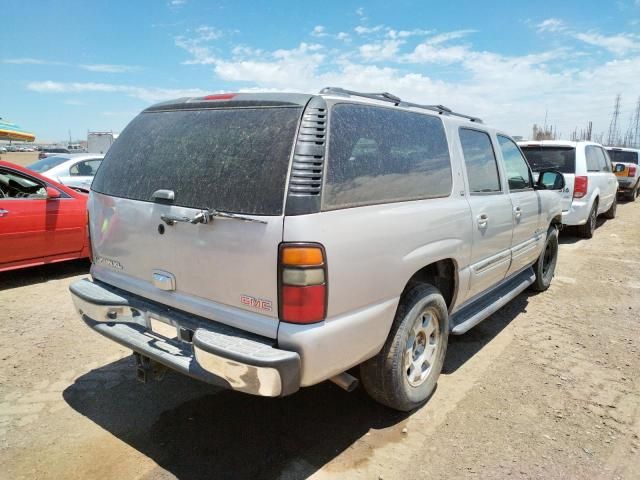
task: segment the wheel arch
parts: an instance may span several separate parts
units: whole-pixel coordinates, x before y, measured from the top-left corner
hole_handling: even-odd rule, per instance
[[[424,266],[418,270],[409,278],[404,287],[401,296],[403,296],[413,287],[418,284],[430,284],[437,288],[442,293],[449,312],[456,301],[459,285],[458,262],[452,258],[445,258],[433,262]]]

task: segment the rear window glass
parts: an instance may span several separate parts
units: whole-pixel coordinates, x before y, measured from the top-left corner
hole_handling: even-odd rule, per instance
[[[534,172],[539,172],[543,170],[556,170],[562,173],[575,173],[575,148],[571,147],[545,146],[521,146],[521,149],[525,155],[529,164]]]
[[[607,150],[612,163],[619,162],[630,163],[638,165],[638,153],[636,152],[625,151],[613,150]]]
[[[61,164],[69,159],[68,157],[50,156],[51,157],[46,157],[27,166],[31,170],[36,172],[41,173],[45,172]]]
[[[448,196],[453,186],[447,140],[441,120],[435,117],[374,106],[339,104],[333,107],[330,118],[329,157],[326,182],[323,194],[323,209],[329,209]]]
[[[159,189],[174,190],[176,205],[197,208],[210,208],[229,212],[262,215],[280,215],[282,211],[287,170],[301,109],[297,107],[189,110],[142,113],[129,124],[108,151],[93,181],[92,189],[103,194],[137,200],[152,201],[152,194]]]

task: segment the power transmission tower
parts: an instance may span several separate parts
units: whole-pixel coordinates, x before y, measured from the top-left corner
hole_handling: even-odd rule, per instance
[[[640,147],[640,97],[638,97],[634,118],[633,123],[633,132],[632,130],[633,135],[632,142],[634,147]]]
[[[617,94],[614,106],[614,110],[608,132],[607,139],[607,145],[616,145],[618,142],[618,120],[620,112],[620,108],[621,94]]]

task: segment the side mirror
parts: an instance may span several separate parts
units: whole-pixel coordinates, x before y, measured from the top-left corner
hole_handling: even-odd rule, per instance
[[[47,187],[46,190],[46,198],[49,199],[56,199],[61,197],[61,196],[60,192],[56,189],[52,187]]]
[[[535,188],[541,190],[563,190],[565,186],[565,182],[564,175],[558,171],[552,170],[544,170],[539,173]]]

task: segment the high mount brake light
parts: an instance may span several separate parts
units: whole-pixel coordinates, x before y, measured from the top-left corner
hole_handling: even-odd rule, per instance
[[[306,324],[319,322],[324,320],[326,316],[327,294],[327,276],[325,252],[323,247],[317,244],[285,244],[280,245],[279,258],[279,319],[284,322]]]
[[[203,100],[228,100],[232,99],[237,95],[234,93],[227,93],[225,94],[216,94],[208,95],[203,97]]]
[[[588,188],[588,176],[576,176],[574,181],[574,185],[573,198],[583,198],[587,194]]]

